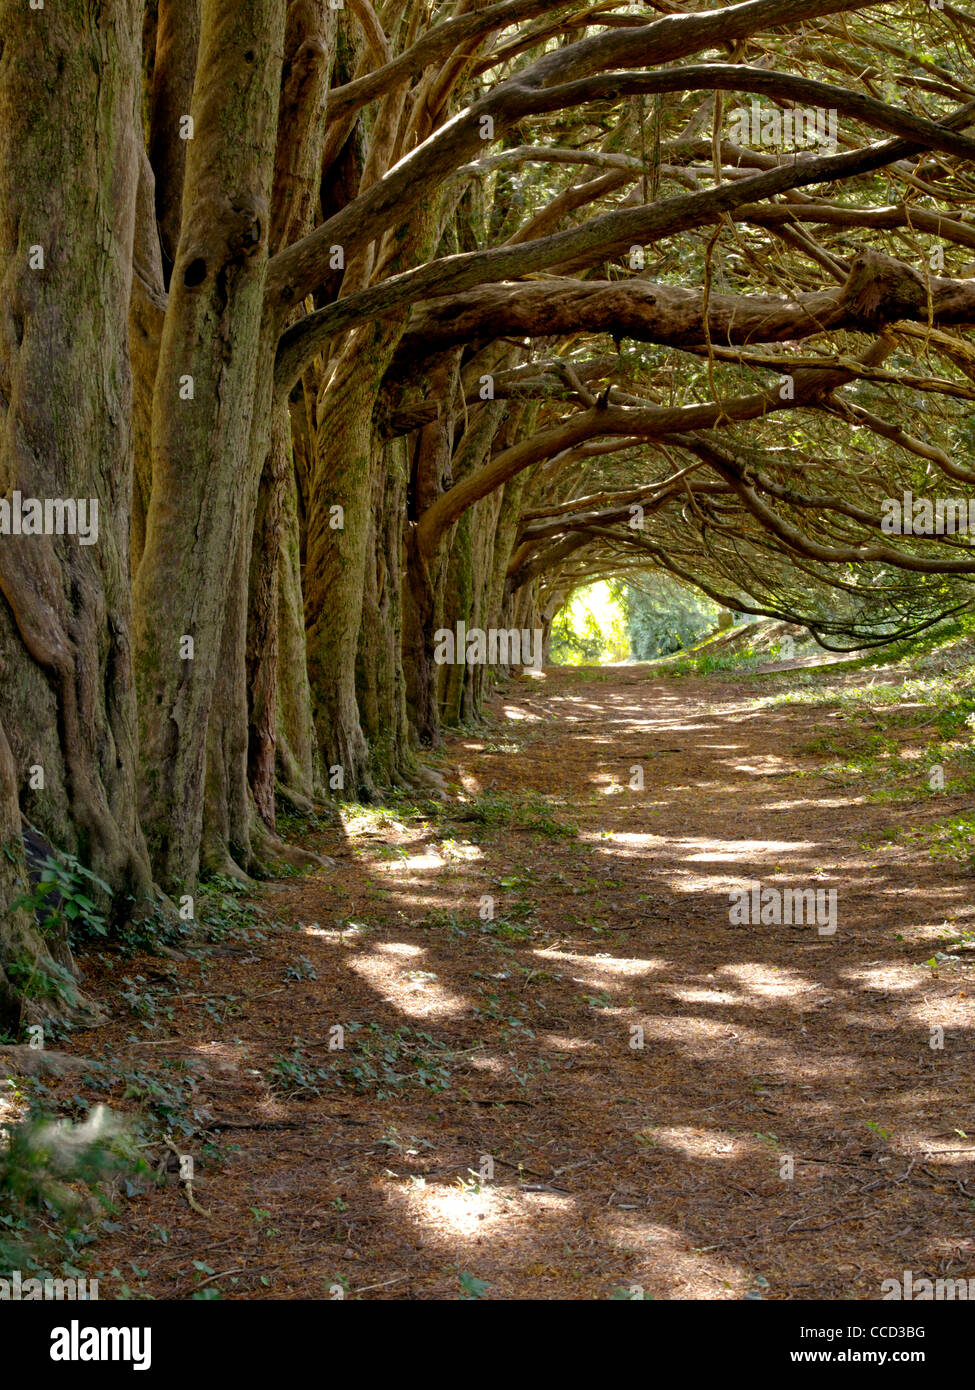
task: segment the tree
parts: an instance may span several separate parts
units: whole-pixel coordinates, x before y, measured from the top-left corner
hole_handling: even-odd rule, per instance
[[[62,0],[39,11],[3,4],[5,61],[0,70],[0,250],[6,289],[0,371],[2,497],[99,501],[98,545],[65,534],[0,536],[0,688],[18,806],[61,848],[75,852],[113,887],[116,922],[150,892],[192,899],[201,870],[248,875],[309,855],[276,835],[276,799],[307,810],[325,795],[371,797],[379,785],[425,786],[421,747],[437,742],[441,722],[475,716],[499,668],[436,663],[438,628],[549,629],[569,593],[591,579],[668,574],[726,607],[804,622],[826,643],[887,641],[968,602],[975,559],[957,531],[886,526],[893,498],[970,497],[973,283],[971,20],[961,12],[846,0],[760,0],[695,12],[577,0],[502,0],[495,4],[296,0],[161,0],[91,9]],[[16,828],[8,786],[4,825]]]
[[[123,897],[142,894],[150,885],[150,868],[139,818],[128,520],[133,471],[132,392],[127,339],[138,178],[139,7],[134,0],[96,11],[73,0],[35,12],[8,0],[0,9],[5,61],[0,66],[0,273],[4,286],[0,348],[0,489],[10,512],[23,501],[64,503],[87,511],[91,544],[66,534],[9,534],[18,528],[11,513],[0,537],[0,692],[5,738],[0,738],[3,838],[9,849],[18,834],[15,802],[52,840],[95,865]],[[14,913],[0,936],[0,969],[21,961],[26,927]],[[0,912],[4,916],[25,879],[5,865]],[[38,940],[41,964],[50,959],[47,946]]]

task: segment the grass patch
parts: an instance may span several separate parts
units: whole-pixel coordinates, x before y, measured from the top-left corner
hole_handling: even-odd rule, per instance
[[[503,828],[530,831],[555,839],[575,839],[578,835],[578,826],[559,819],[553,812],[564,804],[563,799],[527,791],[520,793],[485,793],[472,799],[460,808],[448,813],[449,818],[489,829]]]

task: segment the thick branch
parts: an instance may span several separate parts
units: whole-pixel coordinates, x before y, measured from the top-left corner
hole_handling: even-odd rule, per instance
[[[448,527],[461,516],[468,507],[528,467],[585,440],[604,435],[628,435],[656,438],[712,428],[721,424],[761,418],[770,413],[804,406],[851,380],[851,373],[840,368],[798,370],[794,377],[794,398],[782,400],[778,388],[723,402],[666,408],[656,407],[641,409],[610,407],[589,409],[554,427],[538,433],[502,451],[484,467],[454,485],[423,513],[417,525],[417,542],[423,554],[432,555]],[[870,364],[890,351],[889,344],[868,350],[866,358]]]
[[[565,279],[490,286],[424,304],[414,317],[393,364],[414,364],[453,345],[507,337],[546,337],[589,332],[676,347],[692,347],[709,341],[729,345],[799,340],[828,330],[871,330],[899,319],[928,322],[929,304],[926,281],[912,267],[867,249],[855,258],[844,286],[792,297],[710,294],[706,327],[702,292],[638,279],[614,282]],[[930,307],[935,325],[975,322],[975,281],[930,280]]]
[[[536,242],[449,257],[389,279],[380,286],[360,292],[307,316],[281,337],[276,372],[276,391],[286,394],[312,358],[334,334],[418,300],[464,290],[480,284],[508,279],[582,258],[585,263],[624,252],[633,244],[644,244],[718,219],[745,203],[809,185],[851,177],[878,169],[917,148],[906,141],[885,141],[865,149],[839,155],[814,156],[697,193],[683,194],[643,207],[613,211]],[[975,102],[952,115],[946,125],[967,123],[975,112]]]
[[[404,215],[443,181],[459,163],[483,146],[483,116],[493,118],[495,139],[529,115],[552,109],[552,97],[544,90],[560,79],[567,82],[628,63],[657,64],[679,58],[717,41],[748,37],[756,28],[861,8],[863,0],[749,0],[745,3],[702,14],[671,16],[643,28],[600,35],[554,51],[467,108],[404,158],[387,175],[353,203],[335,214],[307,237],[272,259],[268,280],[268,301],[271,305],[295,303],[317,287],[332,244],[345,247],[347,261],[351,251],[363,247],[387,229],[402,222]],[[921,135],[919,143],[925,148],[941,138],[937,124],[905,117]],[[900,119],[894,108],[878,103],[894,119]],[[637,73],[626,75],[636,83],[646,75]],[[564,98],[557,98],[554,110],[566,104]],[[942,138],[953,139],[947,126]]]

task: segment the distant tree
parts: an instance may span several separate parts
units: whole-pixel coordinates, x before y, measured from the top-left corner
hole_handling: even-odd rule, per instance
[[[627,584],[625,590],[625,606],[628,633],[633,655],[639,660],[648,660],[675,652],[693,643],[715,628],[720,611],[718,606],[687,586],[683,586],[665,576],[650,576],[638,584]]]

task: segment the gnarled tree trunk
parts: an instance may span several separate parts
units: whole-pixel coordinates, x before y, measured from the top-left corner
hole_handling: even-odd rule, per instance
[[[129,584],[129,527],[132,481],[131,387],[128,318],[139,163],[141,6],[133,0],[100,7],[64,0],[38,11],[6,0],[0,2],[0,316],[0,495],[89,508],[90,545],[74,534],[0,535],[0,697],[12,765],[5,766],[7,832],[16,832],[10,796],[56,846],[76,853],[119,891],[114,911],[120,913],[151,888],[149,865],[138,817],[135,696],[132,671],[132,618]]]
[[[143,775],[143,818],[154,865],[164,885],[193,885],[199,869],[208,729],[226,639],[244,661],[239,629],[246,616],[227,615],[228,602],[246,602],[247,564],[239,549],[246,542],[247,506],[255,490],[253,426],[263,346],[263,310],[284,23],[283,7],[271,0],[203,0],[200,46],[192,108],[195,130],[186,155],[182,228],[171,282],[154,397],[152,431],[152,485],[144,553],[136,579],[136,672],[139,685]]]

